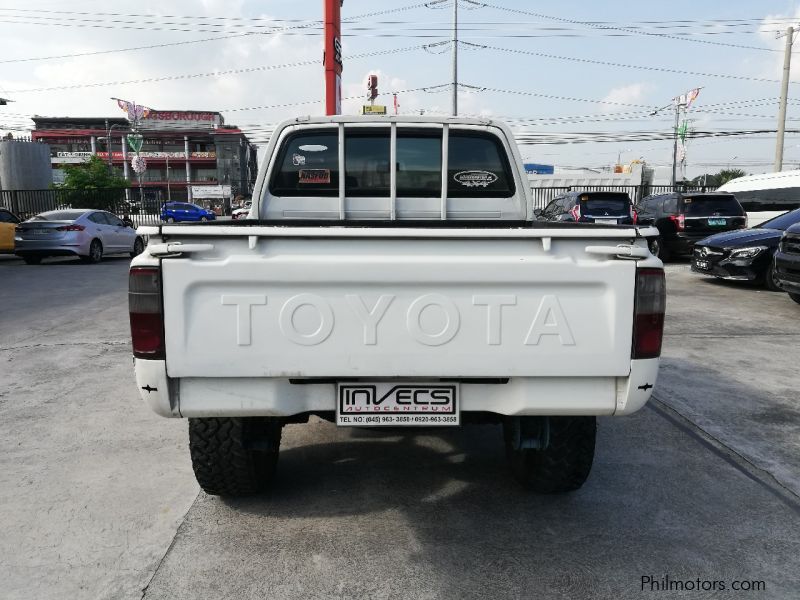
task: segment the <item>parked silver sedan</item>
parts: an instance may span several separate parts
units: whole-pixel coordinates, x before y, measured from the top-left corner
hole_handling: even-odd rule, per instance
[[[78,256],[82,261],[92,263],[100,262],[105,254],[125,253],[135,256],[143,251],[144,244],[133,228],[125,225],[121,219],[106,211],[87,209],[65,209],[44,212],[18,225],[15,232],[15,254],[24,259],[27,264],[39,264],[43,258],[50,256]]]

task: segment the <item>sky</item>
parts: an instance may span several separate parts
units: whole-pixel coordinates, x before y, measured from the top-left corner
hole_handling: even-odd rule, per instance
[[[652,137],[670,135],[673,125],[672,98],[693,88],[703,88],[687,115],[692,131],[728,132],[776,129],[785,39],[775,33],[800,22],[800,3],[783,1],[675,1],[668,3],[605,1],[524,2],[519,0],[459,0],[458,112],[506,120],[517,134],[525,162],[598,169],[640,158],[666,174],[672,159],[672,141]],[[286,118],[324,112],[324,74],[322,64],[322,0],[171,0],[128,2],[105,0],[4,0],[0,6],[0,96],[15,101],[0,108],[0,134],[24,135],[33,126],[29,116],[123,116],[111,97],[125,98],[155,109],[222,111],[226,123],[240,126],[257,143],[265,143],[274,124]],[[400,114],[447,114],[451,105],[452,0],[376,2],[345,0],[342,8],[343,78],[344,113],[359,114],[368,73],[379,75],[379,102],[392,108],[392,92],[397,92]],[[771,171],[775,150],[775,134],[695,139],[687,143],[687,176],[736,166],[751,174]],[[791,69],[787,130],[800,128],[800,42]],[[800,168],[800,134],[786,133],[784,168]]]

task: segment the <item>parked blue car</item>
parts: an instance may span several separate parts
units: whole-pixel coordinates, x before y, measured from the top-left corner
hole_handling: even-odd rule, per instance
[[[161,220],[169,222],[194,221],[205,221],[214,220],[216,217],[215,213],[200,206],[194,204],[182,202],[170,202],[163,205],[161,211]]]

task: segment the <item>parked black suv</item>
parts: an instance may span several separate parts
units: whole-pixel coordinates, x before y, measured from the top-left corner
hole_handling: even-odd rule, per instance
[[[775,255],[775,278],[779,287],[789,293],[790,298],[800,304],[800,224],[796,224],[786,230],[783,235],[778,250]]]
[[[774,271],[774,257],[783,234],[786,229],[800,222],[800,208],[780,215],[753,228],[719,233],[706,238],[695,244],[692,260],[692,270],[704,274],[724,279],[741,280],[762,283],[769,289],[775,291],[781,290],[777,283]]]
[[[553,199],[544,209],[536,209],[533,214],[540,220],[549,221],[568,221],[619,225],[634,224],[635,217],[630,197],[624,192],[590,191],[575,191],[562,194]]]
[[[663,260],[668,260],[671,256],[692,254],[694,243],[715,233],[747,228],[747,218],[744,209],[732,194],[724,193],[671,193],[667,194],[646,196],[636,205],[639,225],[654,225],[659,231],[659,239],[651,241],[651,250]]]

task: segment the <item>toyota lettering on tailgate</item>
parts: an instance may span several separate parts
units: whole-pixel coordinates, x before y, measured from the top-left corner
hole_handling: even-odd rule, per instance
[[[405,306],[399,306],[405,316],[405,327],[410,338],[420,344],[427,346],[442,346],[455,339],[461,327],[461,312],[455,302],[442,294],[426,294],[416,298]],[[335,329],[336,319],[330,303],[323,297],[308,293],[302,293],[291,297],[281,303],[278,312],[278,324],[281,334],[288,340],[298,345],[312,346],[323,344]],[[562,346],[575,346],[575,340],[563,309],[556,295],[544,295],[539,302],[537,309],[529,314],[530,327],[517,333],[518,341],[527,346],[537,346],[545,336],[556,337]],[[472,295],[472,310],[485,318],[486,344],[490,346],[500,345],[503,340],[502,316],[506,310],[524,310],[517,306],[517,296],[512,294]],[[348,306],[362,326],[361,335],[363,346],[377,345],[379,326],[386,313],[395,302],[396,296],[384,293],[371,307],[358,293],[344,296]],[[237,346],[250,346],[255,336],[252,325],[254,311],[266,309],[272,303],[267,295],[249,294],[236,295],[226,294],[221,296],[221,305],[234,308]],[[314,331],[300,331],[295,325],[295,313],[302,307],[307,307],[315,313],[318,325]],[[436,311],[442,317],[443,327],[435,329],[425,325],[422,315],[426,311]]]

